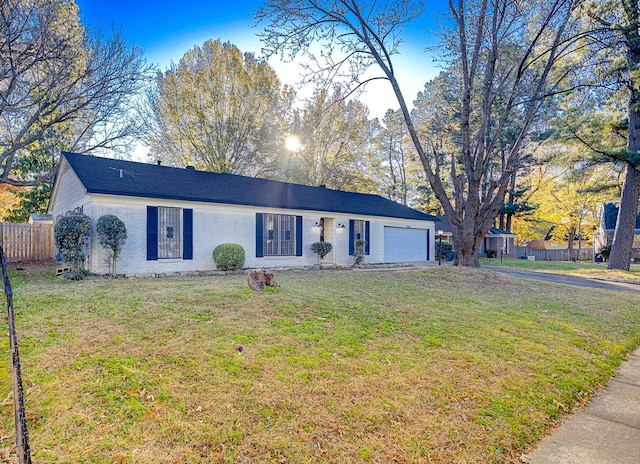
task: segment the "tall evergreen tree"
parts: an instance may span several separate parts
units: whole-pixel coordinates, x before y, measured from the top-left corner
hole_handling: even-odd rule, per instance
[[[617,0],[613,2],[594,1],[589,3],[588,15],[594,27],[591,32],[594,48],[607,58],[602,60],[605,70],[609,72],[609,80],[621,85],[628,91],[627,112],[627,139],[626,150],[606,153],[610,156],[624,162],[624,175],[617,220],[608,265],[609,269],[629,270],[632,252],[636,216],[638,212],[638,203],[640,196],[640,24],[640,5],[638,0]]]

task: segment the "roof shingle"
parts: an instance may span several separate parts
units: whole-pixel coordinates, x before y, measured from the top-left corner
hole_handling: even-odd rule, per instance
[[[178,168],[64,152],[63,155],[89,193],[204,202],[289,209],[318,211],[433,221],[434,217],[376,195],[350,192],[229,174],[206,172],[188,168]]]

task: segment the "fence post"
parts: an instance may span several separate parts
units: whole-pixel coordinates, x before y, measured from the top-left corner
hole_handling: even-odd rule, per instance
[[[30,230],[30,248],[29,252],[31,257],[31,259],[37,259],[36,252],[36,245],[35,241],[36,237],[36,232],[35,227],[31,227]]]
[[[25,407],[24,404],[24,393],[22,383],[21,371],[15,323],[15,315],[13,307],[13,295],[8,273],[5,255],[2,245],[0,247],[0,261],[2,268],[2,273],[7,304],[10,345],[10,351],[12,367],[12,375],[13,397],[15,416],[15,434],[16,448],[18,464],[32,464],[31,459]]]

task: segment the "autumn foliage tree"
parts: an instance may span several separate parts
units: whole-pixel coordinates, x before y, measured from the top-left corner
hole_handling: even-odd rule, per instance
[[[585,161],[575,163],[571,168],[564,169],[560,166],[555,165],[554,175],[549,175],[532,197],[532,201],[539,205],[531,218],[544,225],[551,240],[567,243],[567,248],[571,250],[583,248],[585,243],[593,238],[599,219],[598,215],[601,204],[611,198],[611,194],[600,188],[602,179],[610,174],[604,165],[594,168],[585,166]]]
[[[277,156],[282,151],[284,118],[289,112],[293,97],[291,88],[283,86],[270,66],[250,53],[242,53],[233,43],[209,40],[187,52],[178,63],[156,76],[156,86],[148,95],[149,142],[152,156],[180,166],[192,165],[201,170],[264,176],[273,175]]]

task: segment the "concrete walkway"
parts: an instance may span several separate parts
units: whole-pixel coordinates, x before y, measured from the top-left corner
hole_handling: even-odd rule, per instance
[[[549,435],[539,442],[535,450],[521,458],[523,462],[533,464],[640,464],[640,347],[622,364],[617,376],[611,379],[609,386],[589,405],[579,410]]]

